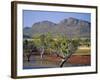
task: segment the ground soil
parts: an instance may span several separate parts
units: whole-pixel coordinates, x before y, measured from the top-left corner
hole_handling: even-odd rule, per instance
[[[67,62],[73,64],[90,64],[91,63],[91,59],[90,55],[72,55],[68,60]],[[61,61],[61,58],[59,57],[54,56],[56,55],[48,55],[50,56],[46,55],[44,56],[45,58],[46,59],[53,62],[54,60],[54,62],[57,61],[55,62]]]

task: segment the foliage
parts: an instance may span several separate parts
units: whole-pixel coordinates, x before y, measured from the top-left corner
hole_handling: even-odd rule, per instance
[[[90,39],[86,38],[83,38],[79,40],[80,47],[81,46],[85,46],[90,47],[91,44]]]
[[[78,40],[76,39],[71,40],[67,39],[67,37],[66,36],[58,35],[55,37],[49,33],[45,34],[43,34],[39,35],[39,34],[34,37],[33,36],[33,41],[34,45],[38,48],[42,48],[41,47],[45,49],[45,53],[51,54],[49,53],[53,54],[56,53],[54,54],[58,54],[63,57],[67,55],[68,54],[70,50],[69,51],[70,47],[69,49],[69,44],[71,44],[75,47],[79,46],[78,45]]]
[[[23,44],[24,44],[23,48],[25,48],[23,49],[29,51],[31,49],[35,47],[38,49],[42,47],[43,48],[45,49],[45,53],[52,54],[54,54],[55,53],[60,55],[64,57],[65,56],[70,52],[71,48],[69,47],[70,43],[72,47],[73,46],[76,50],[79,45],[82,46],[87,45],[85,46],[90,46],[90,40],[88,39],[78,39],[80,38],[69,39],[65,36],[63,36],[59,34],[56,36],[51,35],[53,34],[48,33],[46,34],[38,34],[34,35],[32,39],[30,40],[24,40]]]
[[[24,40],[23,44],[25,45],[23,47],[26,52],[32,53],[32,51],[37,51],[33,49],[38,49],[36,50],[40,51],[41,60],[42,58],[43,60],[43,56],[44,52],[46,54],[55,54],[63,59],[63,61],[61,63],[60,67],[64,66],[63,65],[68,59],[72,54],[74,54],[78,47],[78,46],[89,45],[90,47],[89,43],[90,45],[90,40],[88,39],[80,39],[78,38],[68,39],[66,36],[58,34],[57,36],[53,36],[51,33],[48,33],[44,34],[38,34],[34,35],[32,39],[28,40]],[[30,57],[30,53],[28,56],[28,61]]]

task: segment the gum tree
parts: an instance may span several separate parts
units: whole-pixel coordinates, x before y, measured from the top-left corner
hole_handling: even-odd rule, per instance
[[[48,34],[37,35],[33,38],[33,42],[36,47],[38,50],[40,54],[40,58],[43,59],[43,56],[46,50],[47,50],[49,54],[54,54],[62,59],[61,60],[61,61],[59,65],[60,67],[64,67],[63,66],[71,56],[73,54],[74,54],[77,49],[79,44],[79,40],[77,39],[67,39],[67,37],[62,35],[57,35],[56,37],[51,35],[50,33],[46,33]]]
[[[70,40],[66,38],[68,37],[64,36],[58,35],[60,36],[55,37],[57,38],[52,39],[52,41],[48,44],[52,45],[50,47],[52,51],[52,53],[57,55],[57,56],[61,58],[60,68],[61,67],[63,67],[64,63],[68,61],[67,60],[72,56],[70,55],[74,54],[77,49],[79,44],[79,40],[77,39],[70,39]]]

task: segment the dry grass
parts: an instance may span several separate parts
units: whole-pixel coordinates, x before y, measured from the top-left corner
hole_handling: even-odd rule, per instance
[[[79,47],[77,51],[76,51],[74,55],[90,55],[91,54],[91,50],[90,47]]]

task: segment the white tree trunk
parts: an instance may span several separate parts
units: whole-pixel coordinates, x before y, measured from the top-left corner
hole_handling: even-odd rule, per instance
[[[40,58],[43,59],[44,49],[45,48],[42,48],[40,54]]]

